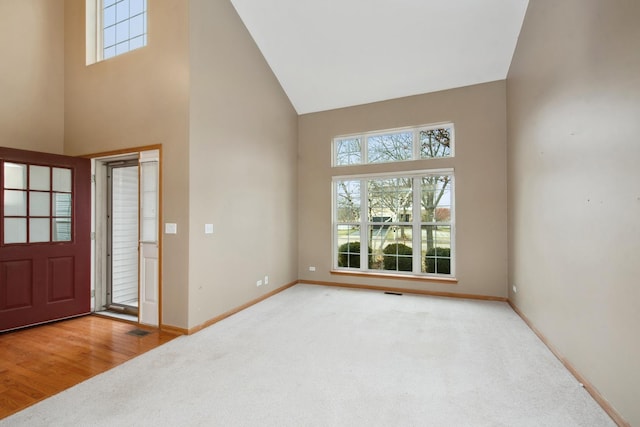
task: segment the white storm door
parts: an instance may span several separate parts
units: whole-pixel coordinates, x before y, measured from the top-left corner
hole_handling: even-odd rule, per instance
[[[152,150],[140,153],[140,252],[140,285],[139,322],[145,324],[153,326],[159,326],[160,295],[159,288],[159,241],[158,237],[159,217],[158,213],[159,205],[159,150]]]

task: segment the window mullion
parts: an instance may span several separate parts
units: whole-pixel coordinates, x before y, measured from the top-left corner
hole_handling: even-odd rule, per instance
[[[456,253],[455,243],[456,227],[455,223],[456,219],[455,206],[455,176],[452,171],[449,176],[450,176],[449,184],[451,201],[450,208],[450,217],[449,221],[450,233],[450,274],[455,276],[455,268],[457,256],[453,255]]]
[[[365,270],[369,269],[369,256],[368,252],[369,244],[368,238],[369,220],[367,214],[369,207],[367,180],[361,178],[360,183],[360,226],[360,269]]]
[[[333,180],[332,183],[332,249],[333,258],[332,263],[333,268],[338,268],[338,244],[339,240],[338,235],[338,219],[337,212],[338,208],[337,201],[337,181]]]
[[[413,273],[421,273],[422,269],[422,258],[421,215],[421,177],[413,177],[413,201],[412,224],[413,265]]]
[[[361,145],[361,155],[362,163],[360,164],[365,164],[363,165],[369,164],[368,153],[368,136],[366,135],[361,135],[360,137],[362,142]]]

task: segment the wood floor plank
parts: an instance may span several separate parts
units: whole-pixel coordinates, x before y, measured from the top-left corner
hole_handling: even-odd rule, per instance
[[[98,374],[106,371],[134,357],[168,342],[178,335],[153,329],[148,329],[150,333],[143,337],[126,334],[138,326],[98,316],[85,316],[79,318],[62,321],[36,327],[0,334],[0,419],[8,416]]]

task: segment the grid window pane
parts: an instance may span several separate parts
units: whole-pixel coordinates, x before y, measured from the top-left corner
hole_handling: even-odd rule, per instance
[[[4,216],[26,216],[27,212],[27,191],[4,190]]]
[[[130,0],[130,12],[131,16],[134,16],[140,14],[145,11],[146,11],[146,1],[144,0]]]
[[[31,218],[29,221],[29,242],[34,243],[49,242],[49,218]]]
[[[131,18],[129,32],[130,30],[130,37],[133,38],[141,36],[144,34],[144,21],[145,15],[138,15]]]
[[[4,187],[14,189],[26,189],[27,177],[26,173],[27,171],[27,166],[23,164],[10,163],[4,163]]]
[[[115,25],[116,21],[116,6],[114,5],[109,7],[105,7],[103,14],[103,27],[106,28]]]
[[[368,163],[376,163],[400,161],[412,159],[413,153],[413,132],[402,132],[383,135],[376,135],[367,138]]]
[[[4,218],[4,244],[21,243],[27,243],[27,233],[26,218]]]
[[[338,267],[355,268],[360,268],[360,227],[356,225],[340,225],[337,230],[338,236],[338,251],[337,249],[338,263]]]
[[[106,48],[105,47],[103,57],[104,59],[108,59],[112,57],[116,56],[116,51],[115,46],[110,47]]]
[[[129,0],[121,0],[117,2],[116,7],[116,21],[119,22],[129,19],[130,15],[129,2]]]
[[[422,272],[426,273],[443,274],[451,274],[451,226],[444,226],[426,225],[422,227],[421,237],[422,243],[422,256],[423,260],[422,267]]]
[[[29,215],[32,216],[46,216],[46,217],[50,216],[50,192],[29,192]]]
[[[360,221],[361,200],[360,187],[360,181],[337,181],[336,185],[337,221],[342,222],[356,222]]]
[[[412,272],[413,268],[413,251],[410,237],[411,233],[411,228],[403,227],[393,227],[391,231],[392,235],[387,235],[387,239],[389,243],[386,243],[382,252],[382,259],[381,270]]]
[[[145,38],[144,36],[140,36],[130,40],[129,45],[130,50],[134,50],[139,48],[145,46]]]
[[[71,218],[52,218],[52,231],[53,241],[58,242],[71,241]]]
[[[353,165],[362,163],[361,139],[357,138],[352,138],[348,139],[336,140],[336,166]]]
[[[432,158],[451,157],[451,150],[452,128],[448,127],[431,129],[420,131],[419,135],[420,153],[420,158]]]
[[[367,181],[369,198],[369,221],[374,222],[398,222],[409,217],[412,211],[413,205],[413,192],[412,188],[413,182],[413,178],[390,178],[386,179],[373,179]]]
[[[60,192],[71,192],[72,188],[71,171],[70,169],[60,168],[53,168],[53,191]]]
[[[451,218],[451,205],[452,201],[451,194],[451,175],[434,175],[433,176],[423,177],[421,181],[421,216],[423,222],[450,222]]]
[[[104,29],[103,38],[104,46],[106,47],[110,47],[114,45],[115,45],[116,41],[115,32],[115,25]]]
[[[126,41],[116,45],[115,50],[115,54],[116,56],[127,52],[130,50],[129,47],[129,43],[130,42]]]
[[[58,193],[54,193],[54,203],[53,207],[54,211],[52,216],[57,217],[70,217],[72,208],[72,199],[71,194]]]
[[[29,173],[30,177],[29,182],[29,186],[30,190],[50,191],[50,168],[45,166],[39,166],[29,165]]]
[[[116,43],[121,43],[126,41],[130,38],[129,35],[129,20],[118,23],[115,27],[116,39]]]

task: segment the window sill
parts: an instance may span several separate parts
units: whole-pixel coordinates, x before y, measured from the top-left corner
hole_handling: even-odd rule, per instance
[[[332,270],[329,272],[333,275],[338,275],[358,277],[384,278],[389,279],[404,280],[426,282],[457,285],[458,281],[456,278],[450,278],[427,276],[403,274],[368,272],[358,272],[339,270]]]

